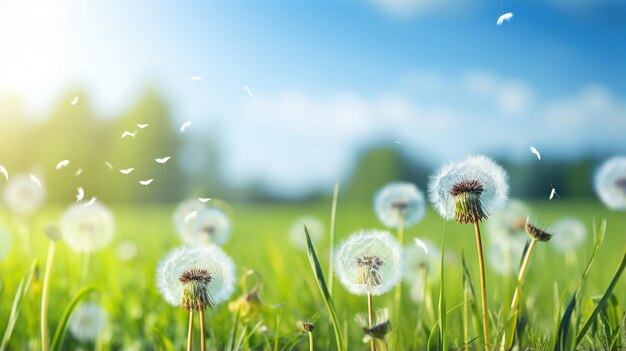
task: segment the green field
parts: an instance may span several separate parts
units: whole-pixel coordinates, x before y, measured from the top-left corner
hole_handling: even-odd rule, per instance
[[[186,346],[188,315],[185,310],[167,305],[155,287],[155,267],[163,256],[181,243],[172,226],[172,212],[175,205],[133,207],[111,206],[116,222],[116,235],[112,245],[91,255],[86,284],[98,286],[98,292],[89,295],[88,300],[99,301],[109,314],[109,324],[96,343],[80,343],[68,333],[63,349],[143,350],[164,349],[169,340],[178,351]],[[233,342],[245,350],[308,349],[307,335],[298,328],[297,320],[313,322],[316,327],[313,333],[316,350],[335,349],[335,340],[327,312],[305,253],[293,248],[287,238],[289,227],[295,218],[304,214],[316,215],[329,225],[331,202],[302,205],[232,205],[233,232],[224,249],[236,261],[239,277],[248,269],[256,270],[262,278],[262,310],[248,321],[240,322]],[[523,345],[553,348],[560,294],[564,294],[563,311],[573,294],[593,248],[592,223],[606,219],[608,224],[605,238],[585,284],[580,313],[580,323],[584,322],[595,306],[592,297],[603,295],[623,257],[626,244],[626,213],[606,210],[598,201],[572,202],[557,200],[529,204],[537,219],[549,225],[562,216],[578,217],[586,223],[589,234],[585,243],[576,253],[576,262],[569,262],[548,244],[538,243],[526,278],[523,297],[526,322]],[[0,262],[0,333],[4,333],[14,296],[21,278],[27,275],[32,260],[37,259],[39,269],[22,305],[9,345],[10,350],[40,349],[39,319],[41,295],[41,278],[45,264],[48,241],[40,228],[44,222],[57,219],[63,208],[50,208],[25,222],[30,230],[30,245],[16,231],[16,220],[3,210],[0,218],[11,231],[12,244],[10,254]],[[412,242],[412,237],[427,238],[440,245],[444,229],[446,239],[445,294],[448,312],[447,338],[450,348],[463,346],[463,295],[461,253],[465,253],[474,286],[478,289],[478,268],[472,227],[444,221],[432,209],[428,209],[425,219],[405,232],[405,243]],[[431,348],[438,348],[436,320],[440,284],[435,280],[431,287],[434,320],[426,305],[418,306],[410,300],[408,287],[403,286],[402,322],[392,319],[395,333],[399,333],[405,349],[426,349],[431,331]],[[83,256],[72,251],[61,242],[56,252],[50,291],[49,323],[52,334],[69,301],[79,288]],[[353,318],[356,313],[367,311],[366,299],[351,295],[335,280],[333,298],[349,350],[364,350],[370,347],[361,341],[363,334]],[[509,306],[515,285],[514,277],[497,276],[487,264],[487,278],[490,311],[492,315],[492,343],[496,342],[503,323],[502,306]],[[343,204],[340,197],[336,225],[336,244],[353,231],[364,228],[382,228],[369,204]],[[225,349],[233,332],[234,316],[223,303],[207,314],[208,348],[218,350]],[[622,325],[615,344],[625,348],[624,315],[626,300],[626,279],[622,276],[614,291],[615,296],[606,315],[620,319],[612,326]],[[138,256],[130,262],[119,261],[117,251],[118,244],[129,239],[138,246]],[[603,331],[592,327],[582,347],[587,349],[591,339],[597,348],[603,348]],[[326,275],[328,270],[328,240],[314,244]],[[393,292],[374,298],[375,307],[392,307]],[[469,326],[470,339],[482,336],[481,327],[471,322]],[[239,284],[232,301],[244,292]],[[422,316],[419,328],[417,315]],[[486,246],[490,237],[485,235]]]

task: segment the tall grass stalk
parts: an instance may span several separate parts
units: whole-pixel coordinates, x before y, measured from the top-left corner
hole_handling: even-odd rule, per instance
[[[49,295],[49,290],[51,271],[52,266],[54,258],[55,248],[56,245],[54,240],[50,240],[48,250],[46,265],[44,275],[42,293],[40,322],[41,326],[41,339],[42,351],[48,351],[49,347],[47,331],[48,331],[47,324],[48,303]]]
[[[331,298],[333,296],[334,282],[334,261],[333,257],[334,253],[335,237],[335,230],[336,214],[338,198],[339,190],[339,184],[338,180],[335,184],[333,192],[333,200],[331,210],[330,226],[329,241],[330,239],[329,248],[329,271],[328,275],[329,281],[328,287]]]
[[[32,281],[35,274],[36,269],[37,265],[37,260],[33,260],[27,277],[21,279],[16,292],[11,309],[4,335],[0,344],[0,351],[6,350],[10,339],[17,321],[23,300],[29,290]]]
[[[484,257],[482,245],[481,234],[478,219],[473,221],[476,238],[477,248],[479,263],[480,276],[481,290],[482,314],[483,333],[485,350],[490,350],[489,331],[489,319],[487,303],[486,283],[484,261]]]

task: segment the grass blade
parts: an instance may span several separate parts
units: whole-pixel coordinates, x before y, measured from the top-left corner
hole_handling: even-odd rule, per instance
[[[622,274],[626,265],[626,250],[620,264],[612,280],[604,294],[594,310],[587,320],[578,334],[576,338],[575,347],[581,342],[587,331],[596,317],[599,312],[606,304]]]
[[[307,228],[304,226],[305,235],[307,240],[307,250],[309,261],[317,282],[318,287],[328,310],[329,314],[330,314],[336,340],[337,348],[340,351],[344,351],[343,341],[340,327],[338,322],[334,305],[326,284],[321,266],[317,257]]]
[[[73,311],[77,306],[80,300],[90,292],[99,290],[94,286],[88,286],[84,287],[80,290],[73,296],[65,310],[59,323],[56,330],[50,346],[50,351],[61,350],[62,346],[67,330],[68,323]]]
[[[31,265],[26,281],[22,278],[19,285],[14,298],[9,318],[2,341],[0,344],[0,351],[4,351],[6,349],[19,315],[20,310],[23,299],[26,295],[29,290],[32,281],[36,270],[37,265],[37,261],[35,259]]]
[[[159,350],[174,351],[174,348],[172,343],[162,332],[155,328],[153,330],[156,340],[154,341],[159,343]]]
[[[567,307],[559,324],[557,336],[554,351],[561,351],[566,350],[567,339],[571,322],[572,314],[576,305],[576,294],[574,294]]]
[[[335,230],[336,214],[338,198],[339,188],[339,182],[337,181],[334,188],[333,195],[333,200],[331,210],[330,226],[329,239],[330,239],[329,254],[330,259],[329,262],[329,271],[328,275],[329,279],[329,292],[331,297],[333,296],[334,282],[334,264],[333,257]]]

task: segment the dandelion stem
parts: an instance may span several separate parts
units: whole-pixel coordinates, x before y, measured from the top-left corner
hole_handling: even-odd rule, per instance
[[[515,312],[517,310],[517,306],[519,302],[521,291],[521,287],[530,259],[531,254],[535,245],[537,241],[536,239],[532,239],[525,256],[522,264],[520,270],[518,277],[516,290],[515,290],[511,305],[511,312]]]
[[[309,343],[309,349],[310,351],[314,351],[313,336],[311,331],[306,332],[308,333]]]
[[[204,310],[202,304],[198,304],[198,308],[200,323],[200,333],[201,337],[200,341],[201,347],[201,351],[205,351],[206,350],[205,341],[205,327],[204,314]]]
[[[488,350],[490,349],[489,335],[488,314],[485,273],[484,263],[484,259],[481,236],[479,224],[478,220],[474,220],[474,226],[476,238],[479,263],[481,289],[482,311],[483,332],[484,338],[485,349]]]
[[[333,296],[334,268],[334,261],[333,257],[335,229],[336,215],[338,197],[339,187],[339,182],[337,181],[334,188],[333,195],[333,200],[331,210],[330,229],[330,233],[329,258],[329,275],[328,273],[329,280],[328,289],[331,297]]]
[[[464,278],[463,296],[464,300],[463,305],[463,342],[465,346],[464,349],[467,350],[469,349],[469,325],[468,327],[469,319],[469,296],[468,282]]]
[[[49,347],[47,337],[47,315],[48,309],[49,287],[50,278],[55,249],[55,243],[52,239],[49,244],[46,266],[44,274],[41,308],[41,325],[42,351],[47,351]]]
[[[193,309],[190,309],[189,322],[188,332],[187,351],[192,351],[193,345]]]
[[[371,292],[368,292],[367,296],[368,300],[368,317],[369,327],[372,328],[374,324],[373,319],[373,298]],[[376,351],[375,341],[372,337],[371,342],[371,351]]]
[[[382,339],[380,340],[381,350],[383,351],[387,351],[387,347],[386,343],[384,339]]]
[[[400,315],[401,311],[400,305],[401,307],[402,283],[400,282],[395,286],[394,297],[394,311],[393,318],[395,318],[396,322],[399,327],[403,325]],[[398,241],[401,246],[403,245],[404,227],[404,220],[400,219],[397,229],[397,237]],[[396,348],[401,343],[400,336],[401,334],[399,329],[396,329],[396,332],[394,333],[392,341],[393,341],[392,348]]]

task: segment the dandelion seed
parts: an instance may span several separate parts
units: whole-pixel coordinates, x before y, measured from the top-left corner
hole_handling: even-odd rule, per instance
[[[538,159],[539,160],[541,160],[541,155],[537,149],[533,146],[530,146],[530,150],[532,154],[533,153]]]
[[[77,104],[79,100],[79,96],[75,96],[72,100],[70,104],[72,105],[70,106],[73,106]]]
[[[132,137],[133,139],[136,135],[136,132],[124,131],[121,136],[121,138]]]
[[[197,217],[198,210],[190,212],[190,213],[185,216],[184,221],[186,223],[193,219]]]
[[[212,199],[210,198],[198,198],[199,201],[203,203],[206,203]]]
[[[472,156],[462,161],[445,165],[432,176],[429,183],[429,197],[435,208],[442,217],[465,223],[484,220],[491,213],[496,211],[505,205],[508,192],[507,175],[503,169],[490,159],[484,156]]]
[[[557,221],[553,226],[554,235],[552,238],[551,242],[554,248],[562,252],[572,252],[587,239],[587,230],[584,224],[579,220],[575,218],[564,218]]]
[[[83,170],[81,169],[83,168],[79,168],[75,173],[75,176],[79,176],[81,175]]]
[[[114,169],[113,165],[109,162],[108,161],[104,161],[105,166],[109,169],[112,170]]]
[[[107,326],[108,322],[108,318],[107,314],[101,306],[96,304],[87,302],[79,306],[72,315],[69,325],[69,330],[72,336],[80,341],[86,342],[95,341],[97,338],[104,330]]]
[[[198,305],[204,308],[211,308],[229,299],[234,291],[235,277],[235,267],[230,257],[217,246],[212,245],[193,248],[181,248],[173,250],[159,263],[157,270],[157,285],[164,299],[173,306],[182,306],[189,310],[198,309]]]
[[[250,89],[246,84],[243,88],[244,91],[247,92],[247,93],[250,98],[254,98],[254,96]]]
[[[92,205],[97,201],[97,197],[93,196],[89,201],[82,205],[84,207],[88,207]]]
[[[139,123],[135,125],[137,126],[137,127],[141,129],[144,129],[148,127],[150,125],[148,124],[141,124]]]
[[[68,160],[62,160],[56,164],[56,170],[60,170],[60,169],[69,165],[70,163],[70,161]]]
[[[154,179],[147,179],[145,180],[140,180],[137,182],[141,185],[145,186],[147,191],[149,191],[148,186],[149,185],[153,182]]]
[[[128,168],[126,169],[122,169],[118,170],[121,171],[119,172],[125,175],[128,175],[133,172],[135,168]]]
[[[192,123],[191,121],[187,121],[183,123],[180,128],[180,132],[183,133],[192,125]]]
[[[171,158],[171,156],[165,156],[167,157],[158,158],[154,158],[155,162],[160,163],[158,164],[165,165]]]
[[[513,13],[509,12],[507,13],[505,13],[500,16],[499,17],[497,21],[497,25],[500,26],[504,23],[505,19],[506,21],[510,21],[513,16]]]
[[[626,156],[614,156],[605,161],[595,173],[594,182],[595,191],[601,200],[608,208],[616,210],[626,210]]]
[[[550,184],[551,186],[551,191],[549,196],[549,200],[552,200],[556,195],[558,198],[558,195],[556,191],[556,190],[552,184]]]
[[[366,336],[363,341],[368,343],[372,339],[384,340],[385,336],[391,331],[391,323],[389,319],[389,313],[387,308],[386,308],[376,310],[376,317],[375,322],[373,326],[369,326],[368,315],[364,313],[360,313],[355,316],[355,320],[359,325],[362,329]]]
[[[7,169],[2,165],[0,165],[0,173],[4,175],[4,176],[7,181],[9,180],[9,174]]]
[[[421,245],[409,245],[404,248],[403,253],[403,262],[402,279],[411,284],[423,283],[423,278],[425,275],[429,275],[434,278],[438,278],[440,269],[441,250],[429,240],[423,239],[425,240],[420,240]]]
[[[190,80],[195,83],[196,82],[203,80],[204,79],[200,76],[191,76]]]
[[[22,174],[19,174],[12,177],[5,187],[4,190],[4,198],[6,203],[10,210],[19,215],[30,215],[43,204],[45,197],[45,190],[38,183],[34,182],[30,176]]]
[[[30,174],[30,178],[32,182],[33,182],[40,188],[42,188],[42,183],[36,175]]]
[[[427,246],[425,242],[423,240],[416,238],[414,238],[415,245],[424,251],[424,253],[428,255],[429,251]]]
[[[425,211],[425,199],[423,194],[414,184],[403,182],[394,182],[385,186],[375,195],[374,205],[375,211],[380,221],[387,227],[394,228],[401,226],[405,227],[409,227],[418,222],[423,218]]]
[[[64,239],[71,248],[76,251],[90,253],[101,249],[108,245],[113,237],[115,228],[114,219],[112,214],[105,206],[98,202],[96,202],[90,206],[86,207],[79,205],[72,205],[63,213],[60,223],[61,232]]]
[[[388,232],[375,230],[363,230],[353,234],[336,250],[335,261],[336,273],[340,281],[348,291],[356,295],[365,295],[369,293],[373,295],[381,295],[389,291],[401,280],[401,260],[402,250],[399,244]]]
[[[293,221],[289,231],[289,239],[292,245],[299,250],[305,252],[308,246],[306,240],[306,238],[303,234],[305,224],[312,242],[312,243],[316,244],[320,242],[324,234],[324,226],[320,220],[321,219],[311,216],[302,216]]]

